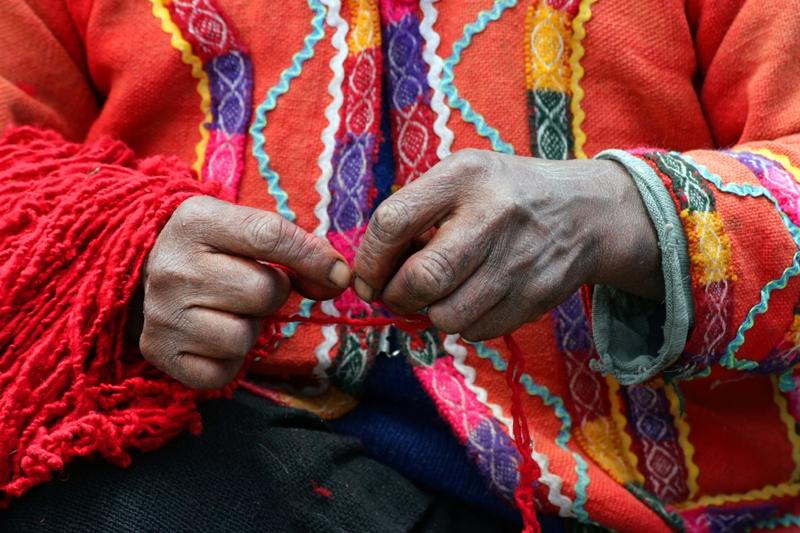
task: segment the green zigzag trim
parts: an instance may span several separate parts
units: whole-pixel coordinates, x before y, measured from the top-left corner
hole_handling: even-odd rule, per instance
[[[793,514],[789,513],[782,516],[762,521],[756,524],[749,530],[756,529],[770,529],[770,530],[778,528],[800,527],[800,515]]]

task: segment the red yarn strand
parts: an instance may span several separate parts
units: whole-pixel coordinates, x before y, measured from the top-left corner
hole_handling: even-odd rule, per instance
[[[523,519],[524,528],[522,533],[540,533],[540,528],[534,506],[534,496],[533,487],[540,474],[538,466],[532,458],[532,446],[528,422],[522,403],[522,386],[519,380],[524,372],[524,358],[520,347],[509,333],[503,337],[510,354],[505,375],[506,380],[511,392],[511,412],[513,423],[514,442],[521,456],[521,461],[518,467],[519,481],[515,494],[515,499]]]

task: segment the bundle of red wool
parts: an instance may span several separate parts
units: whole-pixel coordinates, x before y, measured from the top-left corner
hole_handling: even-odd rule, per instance
[[[37,484],[48,480],[72,458],[96,455],[123,467],[130,462],[129,450],[152,450],[187,429],[198,433],[201,421],[195,406],[200,396],[146,364],[134,348],[124,345],[124,327],[128,304],[137,289],[142,265],[157,235],[176,207],[189,196],[213,192],[193,179],[186,166],[173,159],[158,158],[137,161],[130,150],[121,143],[106,139],[83,145],[66,142],[56,134],[23,127],[7,131],[0,141],[0,201],[5,207],[0,219],[0,507]]]

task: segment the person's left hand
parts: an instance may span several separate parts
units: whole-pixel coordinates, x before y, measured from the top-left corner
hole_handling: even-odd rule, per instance
[[[394,312],[406,314],[427,309],[431,322],[444,332],[461,334],[466,340],[481,340],[503,335],[540,316],[586,283],[604,283],[654,300],[664,297],[657,237],[634,182],[622,166],[610,161],[595,160],[549,161],[467,149],[451,156],[383,202],[370,221],[355,260],[355,290],[367,302],[379,298]],[[414,243],[428,239],[419,250],[411,254]]]

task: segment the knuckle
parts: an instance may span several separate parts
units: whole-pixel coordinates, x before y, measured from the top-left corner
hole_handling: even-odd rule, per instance
[[[144,328],[143,332],[153,333],[165,326],[172,326],[171,318],[174,314],[164,304],[159,301],[150,294],[145,297],[143,305]]]
[[[209,211],[213,209],[212,205],[215,200],[207,196],[196,196],[188,199],[181,203],[175,211],[173,216],[183,227],[183,224],[203,221],[207,218]]]
[[[172,350],[163,354],[158,360],[156,364],[158,367],[168,374],[178,379],[178,376],[185,375],[184,362],[184,353],[177,350]]]
[[[496,251],[487,257],[484,263],[485,274],[484,283],[485,289],[493,293],[501,292],[506,293],[510,292],[514,286],[520,285],[520,277],[525,275],[517,269],[513,259],[504,251]]]
[[[376,272],[380,262],[381,256],[368,239],[364,239],[360,245],[356,253],[355,266],[359,276],[370,282]]]
[[[456,159],[454,163],[456,177],[463,179],[470,179],[482,183],[489,183],[493,181],[493,173],[498,160],[498,154],[490,151],[471,148],[460,151],[456,155]]]
[[[406,294],[415,301],[424,301],[429,291],[424,290],[421,280],[421,276],[418,271],[408,269],[403,275],[401,279],[402,287]]]
[[[148,270],[148,283],[153,289],[162,290],[169,288],[174,288],[194,283],[193,272],[183,261],[173,259],[155,260]]]
[[[468,342],[475,342],[484,341],[498,337],[505,333],[508,329],[506,323],[502,321],[498,322],[496,319],[488,318],[471,325],[460,332],[461,337]]]
[[[487,152],[473,147],[469,147],[464,149],[457,152],[457,156],[463,164],[474,163],[482,161],[485,157]]]
[[[144,359],[163,372],[177,379],[182,375],[182,361],[183,355],[174,348],[169,346],[169,342],[164,341],[159,335],[143,333],[140,342],[140,351]]]
[[[253,212],[244,217],[243,224],[243,229],[245,238],[260,250],[269,255],[274,253],[280,245],[286,231],[287,222],[281,218],[276,218],[270,213]]]
[[[445,309],[437,307],[432,307],[429,311],[428,316],[435,327],[448,334],[452,334],[459,333],[465,326],[459,314],[453,308]]]
[[[453,265],[446,255],[434,249],[422,252],[422,258],[412,268],[408,270],[405,279],[406,288],[411,295],[425,299],[437,296],[446,290],[451,281],[455,278],[456,273]]]
[[[185,383],[194,389],[215,389],[223,387],[234,378],[238,368],[234,366],[216,364],[201,369],[197,369],[187,376],[187,380],[192,383]]]
[[[225,361],[203,358],[198,358],[193,360],[191,364],[185,364],[180,373],[178,379],[183,383],[193,389],[215,389],[220,388],[232,381],[242,364],[242,362],[236,361]]]
[[[263,314],[271,314],[284,305],[289,296],[289,290],[288,286],[281,286],[273,280],[259,282],[258,292],[254,293],[259,295],[259,307]]]
[[[286,240],[286,256],[290,262],[295,263],[301,259],[306,263],[311,264],[315,264],[322,255],[322,250],[318,238],[314,235],[303,230],[294,224],[286,223],[286,228],[284,232]]]
[[[406,231],[410,224],[410,212],[408,207],[404,201],[397,199],[388,199],[381,204],[372,216],[368,229],[373,236],[382,242],[396,242]]]
[[[159,359],[160,351],[158,345],[155,341],[153,334],[147,326],[145,326],[139,340],[139,348],[142,355],[147,361],[153,362]]]
[[[160,315],[162,318],[161,322],[173,330],[180,331],[193,331],[192,322],[189,314],[186,308],[180,307],[176,307],[170,310],[167,310]]]
[[[466,148],[451,155],[448,159],[450,164],[460,169],[465,170],[475,169],[484,166],[486,160],[490,153],[486,151],[473,148]]]
[[[518,287],[515,281],[509,273],[501,272],[491,276],[486,276],[483,287],[481,289],[482,294],[486,297],[496,300],[501,300],[514,292]]]
[[[197,383],[189,386],[195,389],[217,389],[223,387],[234,377],[228,373],[221,370],[209,370],[202,373],[197,378]]]
[[[530,205],[526,200],[515,194],[508,193],[506,194],[497,194],[496,201],[498,207],[498,211],[495,218],[499,223],[506,222],[510,220],[517,221],[523,223],[530,221],[534,216]]]
[[[256,330],[255,323],[244,319],[233,320],[227,325],[223,342],[219,343],[226,349],[225,355],[232,359],[237,359],[244,358],[254,345],[256,340]]]
[[[145,301],[143,310],[144,322],[144,330],[164,340],[169,336],[175,337],[193,331],[190,314],[187,308],[152,303]]]
[[[492,336],[486,332],[476,327],[470,328],[460,333],[461,338],[469,342],[478,342],[490,339]]]
[[[260,250],[268,256],[273,256],[282,262],[292,264],[301,260],[306,263],[314,262],[320,255],[322,251],[318,238],[280,216],[270,213],[257,213],[246,217],[245,228],[247,238]]]
[[[275,279],[269,274],[263,272],[242,281],[242,286],[244,294],[261,302],[266,302],[275,297],[278,291],[278,287]]]

